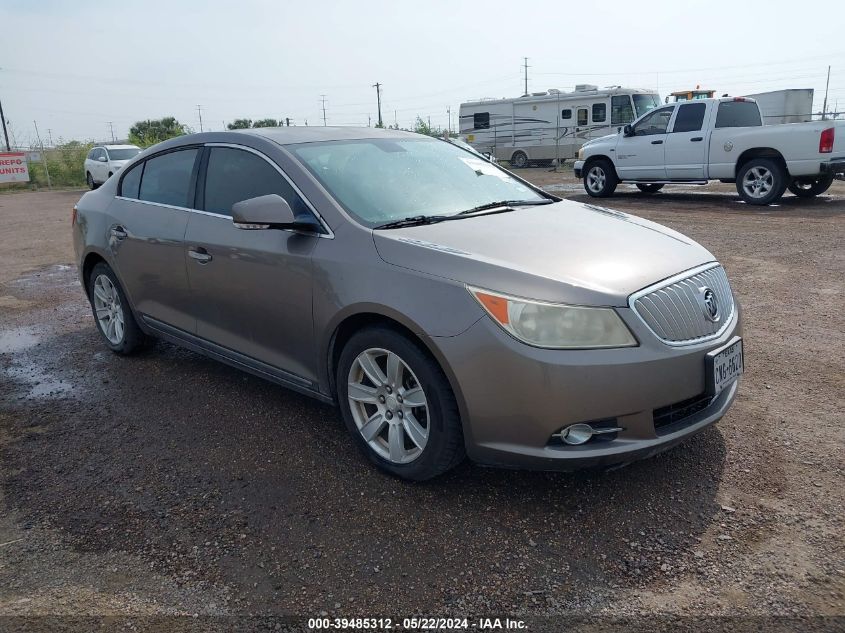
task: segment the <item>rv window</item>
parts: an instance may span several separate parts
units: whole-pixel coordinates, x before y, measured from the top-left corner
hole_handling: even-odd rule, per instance
[[[634,118],[630,97],[627,95],[613,96],[611,100],[611,125],[623,125],[631,122]]]
[[[563,109],[561,112],[561,118],[564,119],[571,119],[572,117],[572,110],[570,109]]]
[[[577,111],[577,126],[586,126],[588,122],[588,110],[585,108],[579,108]]]
[[[673,127],[673,132],[691,132],[700,130],[702,127],[706,110],[706,104],[702,103],[693,103],[679,106],[678,112]]]
[[[592,119],[594,123],[605,122],[606,120],[606,103],[597,103],[592,105]]]
[[[489,129],[490,125],[490,117],[489,112],[480,112],[478,113],[474,113],[474,129]]]

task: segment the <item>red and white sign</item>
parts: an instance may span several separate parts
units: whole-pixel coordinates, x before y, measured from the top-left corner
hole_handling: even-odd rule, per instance
[[[27,160],[25,152],[0,152],[0,183],[17,182],[28,182],[30,178],[28,170]]]

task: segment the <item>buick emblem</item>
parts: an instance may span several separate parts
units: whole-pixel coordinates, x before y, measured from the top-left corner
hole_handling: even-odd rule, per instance
[[[704,315],[710,322],[716,322],[720,319],[718,302],[715,293],[709,287],[702,287],[700,290],[700,294]]]

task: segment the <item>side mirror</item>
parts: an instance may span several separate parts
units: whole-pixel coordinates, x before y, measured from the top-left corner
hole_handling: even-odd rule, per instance
[[[232,208],[233,222],[237,228],[249,230],[264,229],[298,229],[316,232],[320,232],[320,226],[314,222],[298,222],[287,200],[276,194],[268,194],[235,203]]]
[[[101,155],[96,159],[100,162],[107,162],[107,161],[106,157]]]
[[[630,124],[626,124],[623,129],[623,136],[628,137],[633,136],[634,132],[632,127]]]

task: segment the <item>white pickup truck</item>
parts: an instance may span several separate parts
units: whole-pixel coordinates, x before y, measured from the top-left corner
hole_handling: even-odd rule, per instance
[[[777,201],[787,188],[798,197],[811,197],[826,192],[834,178],[845,178],[845,121],[820,121],[764,126],[759,108],[754,99],[738,97],[688,101],[655,108],[614,134],[588,142],[580,149],[575,168],[576,177],[583,178],[585,190],[593,197],[611,196],[619,182],[632,182],[644,193],[654,193],[670,183],[706,184],[709,179],[736,183],[737,192],[747,204],[764,205]]]

